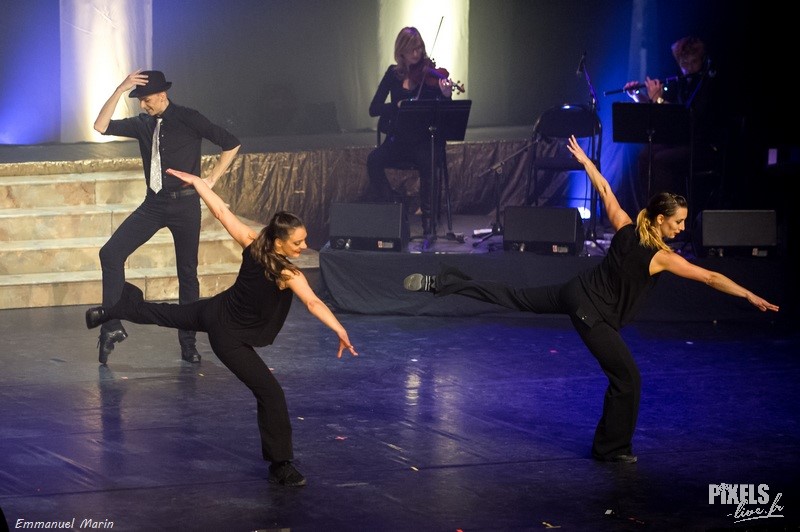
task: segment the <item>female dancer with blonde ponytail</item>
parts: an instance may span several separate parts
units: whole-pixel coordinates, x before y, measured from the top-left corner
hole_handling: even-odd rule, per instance
[[[665,242],[684,230],[688,211],[687,202],[682,196],[666,193],[656,194],[639,214],[635,226],[629,216],[620,206],[608,183],[572,136],[568,149],[584,167],[604,206],[607,217],[615,232],[609,249],[602,262],[561,285],[523,288],[515,288],[492,281],[475,281],[455,268],[443,265],[438,275],[411,274],[405,280],[405,288],[413,291],[432,292],[437,296],[457,294],[523,311],[568,315],[582,340],[599,363],[609,381],[605,395],[603,413],[596,429],[591,453],[594,458],[601,461],[632,463],[638,461],[632,450],[632,440],[638,415],[641,381],[637,365],[618,330],[632,320],[660,273],[666,271],[682,277],[704,283],[722,292],[745,299],[761,311],[778,311],[778,307],[749,291],[722,274],[694,265],[672,250]]]
[[[94,328],[111,319],[123,319],[136,323],[207,332],[212,349],[222,363],[229,369],[251,390],[257,401],[257,419],[261,437],[262,457],[270,463],[268,481],[287,486],[304,486],[307,480],[293,467],[292,429],[283,390],[254,347],[270,345],[282,328],[295,295],[314,316],[336,333],[338,340],[338,358],[347,348],[353,356],[357,355],[346,331],[328,307],[316,296],[302,272],[292,263],[306,247],[306,230],[299,217],[284,211],[276,213],[259,235],[229,210],[225,203],[201,178],[187,173],[171,169],[166,171],[194,187],[214,215],[243,249],[241,267],[233,285],[216,296],[188,304],[149,303],[144,301],[142,290],[126,282],[120,301],[112,307],[94,307],[86,311],[87,327]]]

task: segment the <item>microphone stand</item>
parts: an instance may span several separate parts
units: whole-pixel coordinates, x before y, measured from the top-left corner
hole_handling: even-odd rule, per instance
[[[473,242],[473,247],[476,247],[485,241],[494,236],[503,234],[503,229],[500,220],[500,178],[503,172],[503,166],[509,161],[530,148],[532,144],[530,140],[523,147],[485,170],[479,175],[479,179],[491,173],[495,174],[494,188],[495,210],[495,220],[492,224],[491,231],[475,242]]]
[[[594,154],[596,138],[598,133],[597,128],[598,119],[597,116],[597,96],[584,61],[582,59],[578,73],[583,74],[590,96],[592,116],[596,118],[593,122],[593,132],[589,149],[589,153]],[[591,188],[590,195],[590,205],[589,230],[587,231],[585,239],[593,242],[600,247],[597,241],[596,229],[597,223],[598,194],[594,186],[590,183]],[[600,145],[598,140],[598,151]]]

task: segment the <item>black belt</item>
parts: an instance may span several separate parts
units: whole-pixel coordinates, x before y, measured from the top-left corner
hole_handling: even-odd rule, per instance
[[[167,191],[163,190],[157,195],[167,197],[172,199],[176,199],[197,194],[196,188],[192,187],[186,187],[188,188],[183,188],[176,191]]]

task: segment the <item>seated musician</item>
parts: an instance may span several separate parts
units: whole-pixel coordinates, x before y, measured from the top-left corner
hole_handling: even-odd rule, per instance
[[[400,103],[405,100],[451,99],[453,87],[451,80],[441,78],[427,54],[424,41],[415,27],[404,27],[397,36],[394,51],[395,64],[388,67],[378,87],[369,107],[370,116],[379,118],[378,128],[386,134],[385,140],[369,154],[367,161],[369,184],[365,198],[370,201],[398,201],[398,197],[387,179],[385,169],[404,163],[411,163],[418,169],[420,180],[419,192],[423,235],[431,234],[431,189],[432,177],[430,136],[407,138],[395,131],[393,127]],[[390,103],[385,101],[390,96]]]

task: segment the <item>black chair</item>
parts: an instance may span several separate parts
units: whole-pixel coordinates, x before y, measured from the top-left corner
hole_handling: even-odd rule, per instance
[[[593,240],[595,236],[596,221],[599,199],[594,187],[588,185],[590,192],[588,197],[572,197],[558,196],[551,190],[544,194],[540,174],[547,171],[552,179],[565,172],[583,171],[584,167],[572,155],[566,147],[569,136],[574,135],[599,170],[601,168],[600,159],[602,136],[602,127],[598,116],[590,107],[578,104],[562,104],[548,109],[538,117],[534,125],[531,140],[530,159],[526,192],[526,203],[537,207],[541,201],[550,202],[565,202],[569,200],[580,199],[590,204],[590,227],[587,239]]]
[[[712,129],[708,139],[704,142],[696,142],[693,148],[687,182],[688,199],[690,204],[690,209],[698,213],[703,210],[725,208],[727,203],[733,198],[726,197],[728,172],[733,168],[740,168],[744,166],[741,154],[745,152],[745,124],[744,117],[740,115],[733,115],[721,120],[722,125]]]

